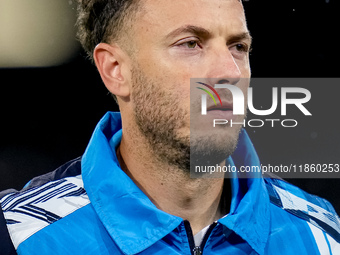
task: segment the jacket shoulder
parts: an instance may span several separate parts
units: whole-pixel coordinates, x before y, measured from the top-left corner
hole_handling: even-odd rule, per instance
[[[64,164],[55,170],[51,172],[45,174],[34,178],[25,185],[24,190],[27,189],[35,187],[40,186],[47,183],[48,182],[54,181],[62,179],[69,177],[76,176],[81,174],[81,157],[72,160]]]
[[[81,175],[81,159],[80,157],[70,161],[53,171],[49,173],[33,178],[23,189],[19,191],[11,189],[0,192],[0,248],[1,254],[11,255],[16,254],[16,249],[21,241],[35,233],[35,229],[31,226],[39,226],[37,227],[46,226],[61,218],[54,211],[53,199],[57,199],[61,197],[72,197],[86,195],[86,193],[82,186]]]
[[[265,178],[265,182],[269,195],[271,203],[285,211],[315,226],[331,236],[340,244],[340,219],[330,202],[318,196],[310,194],[295,186],[281,179],[271,178]]]

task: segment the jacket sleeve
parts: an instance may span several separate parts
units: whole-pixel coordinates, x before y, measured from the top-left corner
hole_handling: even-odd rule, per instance
[[[8,231],[5,218],[4,217],[1,207],[0,208],[0,254],[3,255],[15,255],[17,254],[12,242],[9,234]]]
[[[25,186],[23,190],[25,190],[36,187],[40,186],[48,182],[72,176],[80,175],[81,171],[81,156],[75,159],[68,162],[54,171],[34,178]],[[15,255],[17,254],[9,233],[1,204],[0,205],[0,255]],[[18,192],[12,188],[8,190],[2,191],[0,193],[0,200],[8,194]]]

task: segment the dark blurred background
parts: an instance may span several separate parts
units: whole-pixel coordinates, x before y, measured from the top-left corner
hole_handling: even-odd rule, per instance
[[[106,111],[113,111],[117,110],[114,100],[109,96],[95,68],[87,58],[75,38],[75,17],[76,2],[71,0],[28,0],[24,1],[7,1],[0,3],[0,94],[1,118],[0,141],[0,190],[11,188],[21,189],[32,177],[51,171],[65,162],[83,154],[92,132],[96,124]],[[276,77],[280,78],[299,77],[320,77],[324,78],[339,77],[339,48],[338,43],[339,11],[338,0],[252,0],[244,2],[249,28],[254,39],[251,57],[252,77]],[[324,163],[340,163],[340,122],[337,118],[339,106],[340,83],[339,87],[334,86],[329,94],[314,89],[308,109],[317,113],[294,129],[274,128],[247,128],[263,163],[279,164]],[[310,192],[326,198],[331,201],[338,212],[340,212],[340,179],[291,179],[287,180]],[[324,110],[331,106],[331,114],[323,115]],[[300,86],[308,89],[308,83]],[[260,93],[254,87],[254,93]]]

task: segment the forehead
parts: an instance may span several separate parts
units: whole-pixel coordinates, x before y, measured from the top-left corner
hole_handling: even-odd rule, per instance
[[[220,33],[224,32],[231,33],[235,32],[236,33],[247,31],[246,21],[242,4],[239,0],[170,0],[144,0],[143,6],[137,21],[138,26],[146,31],[153,30],[152,32],[165,33],[184,25],[191,25],[200,26],[212,31]]]

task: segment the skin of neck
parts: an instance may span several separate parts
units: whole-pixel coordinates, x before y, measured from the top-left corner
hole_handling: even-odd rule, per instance
[[[124,118],[123,121],[123,134],[121,144],[117,149],[119,162],[123,170],[148,197],[155,204],[157,208],[168,213],[189,221],[194,235],[204,228],[225,215],[226,212],[221,212],[220,203],[224,182],[224,178],[190,178],[190,174],[186,173],[182,170],[170,165],[165,162],[160,162],[144,137],[138,132],[138,128],[131,125],[124,125]]]

